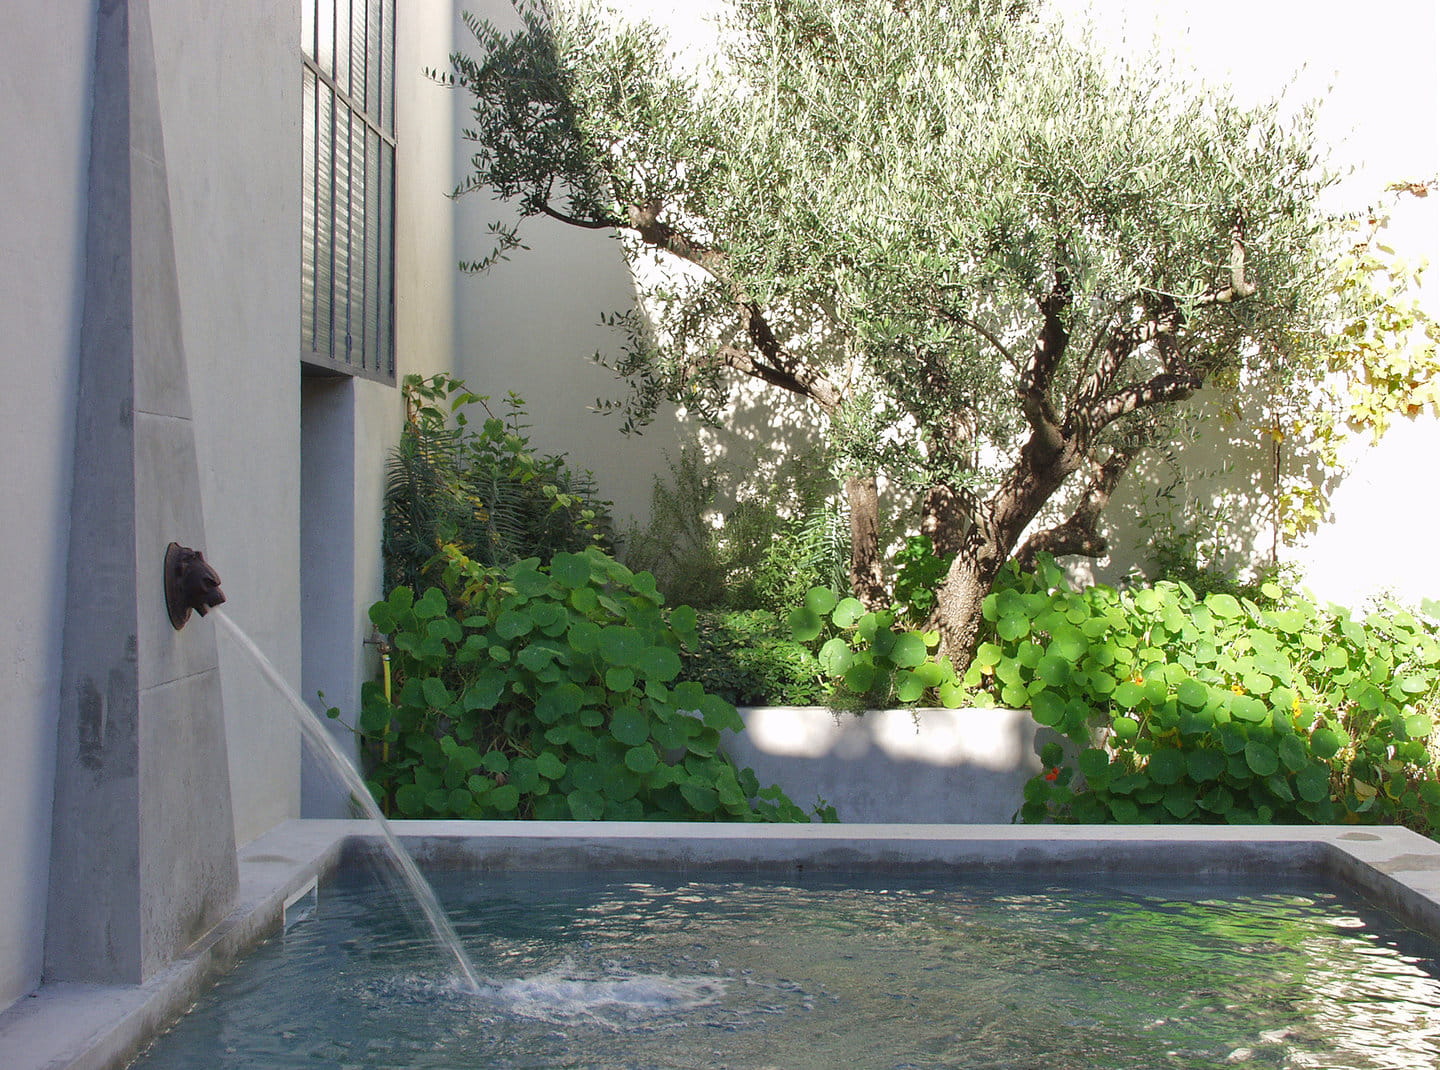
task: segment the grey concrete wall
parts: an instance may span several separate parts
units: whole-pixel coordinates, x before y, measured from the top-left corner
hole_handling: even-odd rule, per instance
[[[606,233],[577,230],[546,219],[531,219],[521,229],[528,250],[518,251],[483,275],[463,277],[458,284],[456,310],[456,371],[474,391],[503,401],[508,391],[520,394],[528,404],[534,444],[545,452],[566,453],[577,468],[594,470],[601,494],[614,501],[617,518],[648,516],[652,475],[665,472],[664,455],[678,449],[677,423],[664,414],[640,437],[621,435],[617,418],[589,411],[596,398],[623,398],[627,386],[589,360],[597,351],[618,355],[621,337],[598,322],[601,315],[634,307],[634,284],[617,242]],[[459,258],[477,261],[491,250],[486,228],[494,219],[513,221],[513,209],[494,202],[484,193],[473,193],[455,202],[453,220]],[[454,0],[456,50],[473,53],[474,38],[458,21],[458,12],[468,9],[503,26],[519,25],[509,0]],[[453,135],[457,140],[470,115],[463,94],[459,94]],[[463,181],[469,172],[463,146],[456,156],[453,185]],[[436,55],[430,65],[447,70],[445,55]],[[681,23],[688,13],[676,11]]]
[[[41,969],[55,749],[55,710],[59,687],[61,623],[68,542],[68,514],[84,250],[91,56],[94,50],[94,12],[91,0],[57,0],[8,8],[0,41],[0,138],[5,146],[5,209],[0,214],[0,363],[6,383],[0,398],[0,587],[6,603],[0,622],[0,719],[6,743],[0,750],[0,972],[0,1006],[22,995],[38,980]]]
[[[816,707],[741,708],[745,733],[726,737],[724,749],[737,764],[754,769],[762,785],[778,784],[796,804],[807,810],[821,802],[834,807],[840,820],[849,823],[1005,823],[1012,820],[1023,802],[1023,784],[1041,770],[1037,737],[1043,732],[1026,711],[998,709],[930,709],[871,711],[859,714]]]
[[[200,5],[188,0],[154,0],[152,14],[166,144],[185,350],[188,363],[210,560],[224,581],[228,613],[291,680],[299,679],[299,432],[298,331],[300,300],[300,13],[292,0],[253,0],[244,4]],[[280,700],[238,648],[221,637],[220,654],[237,840],[244,842],[299,811],[298,736]]]

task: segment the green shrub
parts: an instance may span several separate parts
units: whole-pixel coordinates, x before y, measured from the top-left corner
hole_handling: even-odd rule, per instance
[[[696,644],[685,651],[683,677],[700,683],[705,690],[739,706],[812,705],[825,703],[831,693],[817,658],[806,645],[793,639],[785,622],[776,614],[767,610],[703,612],[698,615]]]
[[[960,683],[949,659],[934,656],[939,642],[939,632],[899,628],[894,611],[868,611],[855,597],[843,596],[831,588],[816,587],[807,592],[803,605],[791,611],[788,620],[793,637],[799,642],[818,646],[816,657],[823,673],[832,684],[831,705],[876,708],[916,705],[943,705],[952,709],[964,705],[970,697]]]
[[[725,492],[726,474],[689,448],[670,464],[670,480],[657,477],[652,486],[650,524],[626,532],[623,555],[628,566],[653,573],[667,602],[711,610],[769,610],[783,613],[813,585],[846,583],[850,552],[849,519],[837,499],[835,479],[815,456],[805,454],[791,460],[784,473],[755,490],[739,494],[734,505],[722,513],[717,503]]]
[[[1050,743],[1042,757],[1048,770],[1027,784],[1022,818],[1088,822],[1399,822],[1429,832],[1440,812],[1432,709],[1440,689],[1440,646],[1434,625],[1393,604],[1358,620],[1339,607],[1324,608],[1269,583],[1263,592],[1270,608],[1220,592],[1200,597],[1182,582],[1123,592],[1101,585],[1073,592],[1052,562],[1044,561],[1033,575],[1010,570],[1003,585],[987,598],[984,613],[993,630],[964,676],[966,685],[984,685],[1006,706],[1029,707],[1036,720],[1069,738],[1072,748]]]
[[[1042,558],[1034,574],[1009,566],[983,605],[988,632],[962,677],[935,655],[936,634],[897,627],[894,614],[871,612],[830,590],[814,589],[789,618],[797,640],[820,644],[817,658],[832,683],[871,704],[1001,705],[1030,709],[1035,720],[1069,740],[1045,745],[1045,771],[1026,785],[1022,819],[1088,822],[1401,823],[1427,834],[1440,827],[1440,770],[1434,713],[1440,690],[1440,630],[1433,621],[1390,603],[1359,620],[1339,607],[1324,608],[1271,582],[1258,592],[1266,604],[1220,591],[1201,596],[1183,582],[1124,590],[1098,585],[1075,592],[1052,561]]]
[[[404,585],[370,608],[371,621],[390,638],[393,693],[376,683],[366,685],[358,730],[366,742],[370,788],[388,812],[411,817],[590,819],[807,820],[776,786],[761,789],[752,770],[736,768],[719,750],[720,732],[744,727],[732,705],[693,682],[679,682],[681,644],[695,644],[695,611],[682,606],[667,614],[650,575],[633,573],[596,548],[555,554],[548,566],[532,558],[501,567],[483,565],[448,547],[443,590],[432,586],[419,599]]]
[[[573,470],[561,455],[536,455],[528,439],[523,400],[512,394],[498,417],[490,408],[488,398],[470,393],[459,380],[440,374],[431,377],[407,376],[402,383],[407,412],[406,424],[388,467],[383,536],[386,592],[403,585],[418,591],[439,581],[442,547],[453,544],[471,559],[487,564],[505,564],[533,555],[547,562],[555,552],[610,545],[612,525],[607,502],[599,499],[590,473]],[[466,411],[476,405],[486,417],[473,426]]]

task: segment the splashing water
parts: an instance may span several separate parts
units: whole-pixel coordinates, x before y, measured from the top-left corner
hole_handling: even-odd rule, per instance
[[[381,811],[350,758],[339,747],[322,721],[289,684],[254,642],[223,610],[214,609],[214,616],[232,639],[244,650],[264,676],[282,697],[306,741],[340,779],[367,818],[374,823],[435,938],[453,959],[470,992],[478,995],[484,988],[469,957],[431,887]]]

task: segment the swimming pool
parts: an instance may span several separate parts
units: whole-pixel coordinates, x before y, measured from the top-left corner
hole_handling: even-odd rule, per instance
[[[1440,1065],[1440,946],[1394,923],[1342,887],[1312,876],[1217,876],[1207,880],[1043,875],[969,876],[946,869],[777,876],[729,872],[439,872],[432,879],[483,979],[479,993],[466,992],[429,940],[387,901],[364,866],[351,864],[321,885],[315,914],[261,945],[135,1064],[135,1070],[337,1067],[488,1068],[618,1067],[699,1070],[782,1067],[792,1070],[1035,1067],[1147,1070],[1245,1065],[1369,1069]]]
[[[1196,887],[1253,874],[1324,892],[1337,884],[1433,937],[1440,932],[1440,845],[1400,828],[1264,828],[855,825],[798,827],[682,824],[407,822],[398,831],[423,864],[445,884],[450,870],[475,883],[576,870],[600,875],[658,870],[685,881],[737,873],[801,887],[841,870],[862,880],[951,877],[954,884],[1001,876],[1054,881],[1123,879],[1138,873],[1188,882]],[[162,974],[140,987],[49,986],[11,1008],[0,1022],[0,1066],[97,1070],[124,1066],[139,1048],[181,1014],[241,955],[280,929],[286,901],[379,849],[362,821],[288,821],[240,850],[241,900],[229,918]],[[444,967],[438,964],[400,974],[443,985]],[[534,978],[546,971],[494,971],[494,977]],[[604,980],[592,972],[568,980]]]

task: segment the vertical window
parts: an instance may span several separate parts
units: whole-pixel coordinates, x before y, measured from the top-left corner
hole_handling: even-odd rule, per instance
[[[394,83],[395,0],[302,0],[303,101],[302,294],[301,360],[309,369],[394,381],[393,314],[394,183],[395,179]]]

